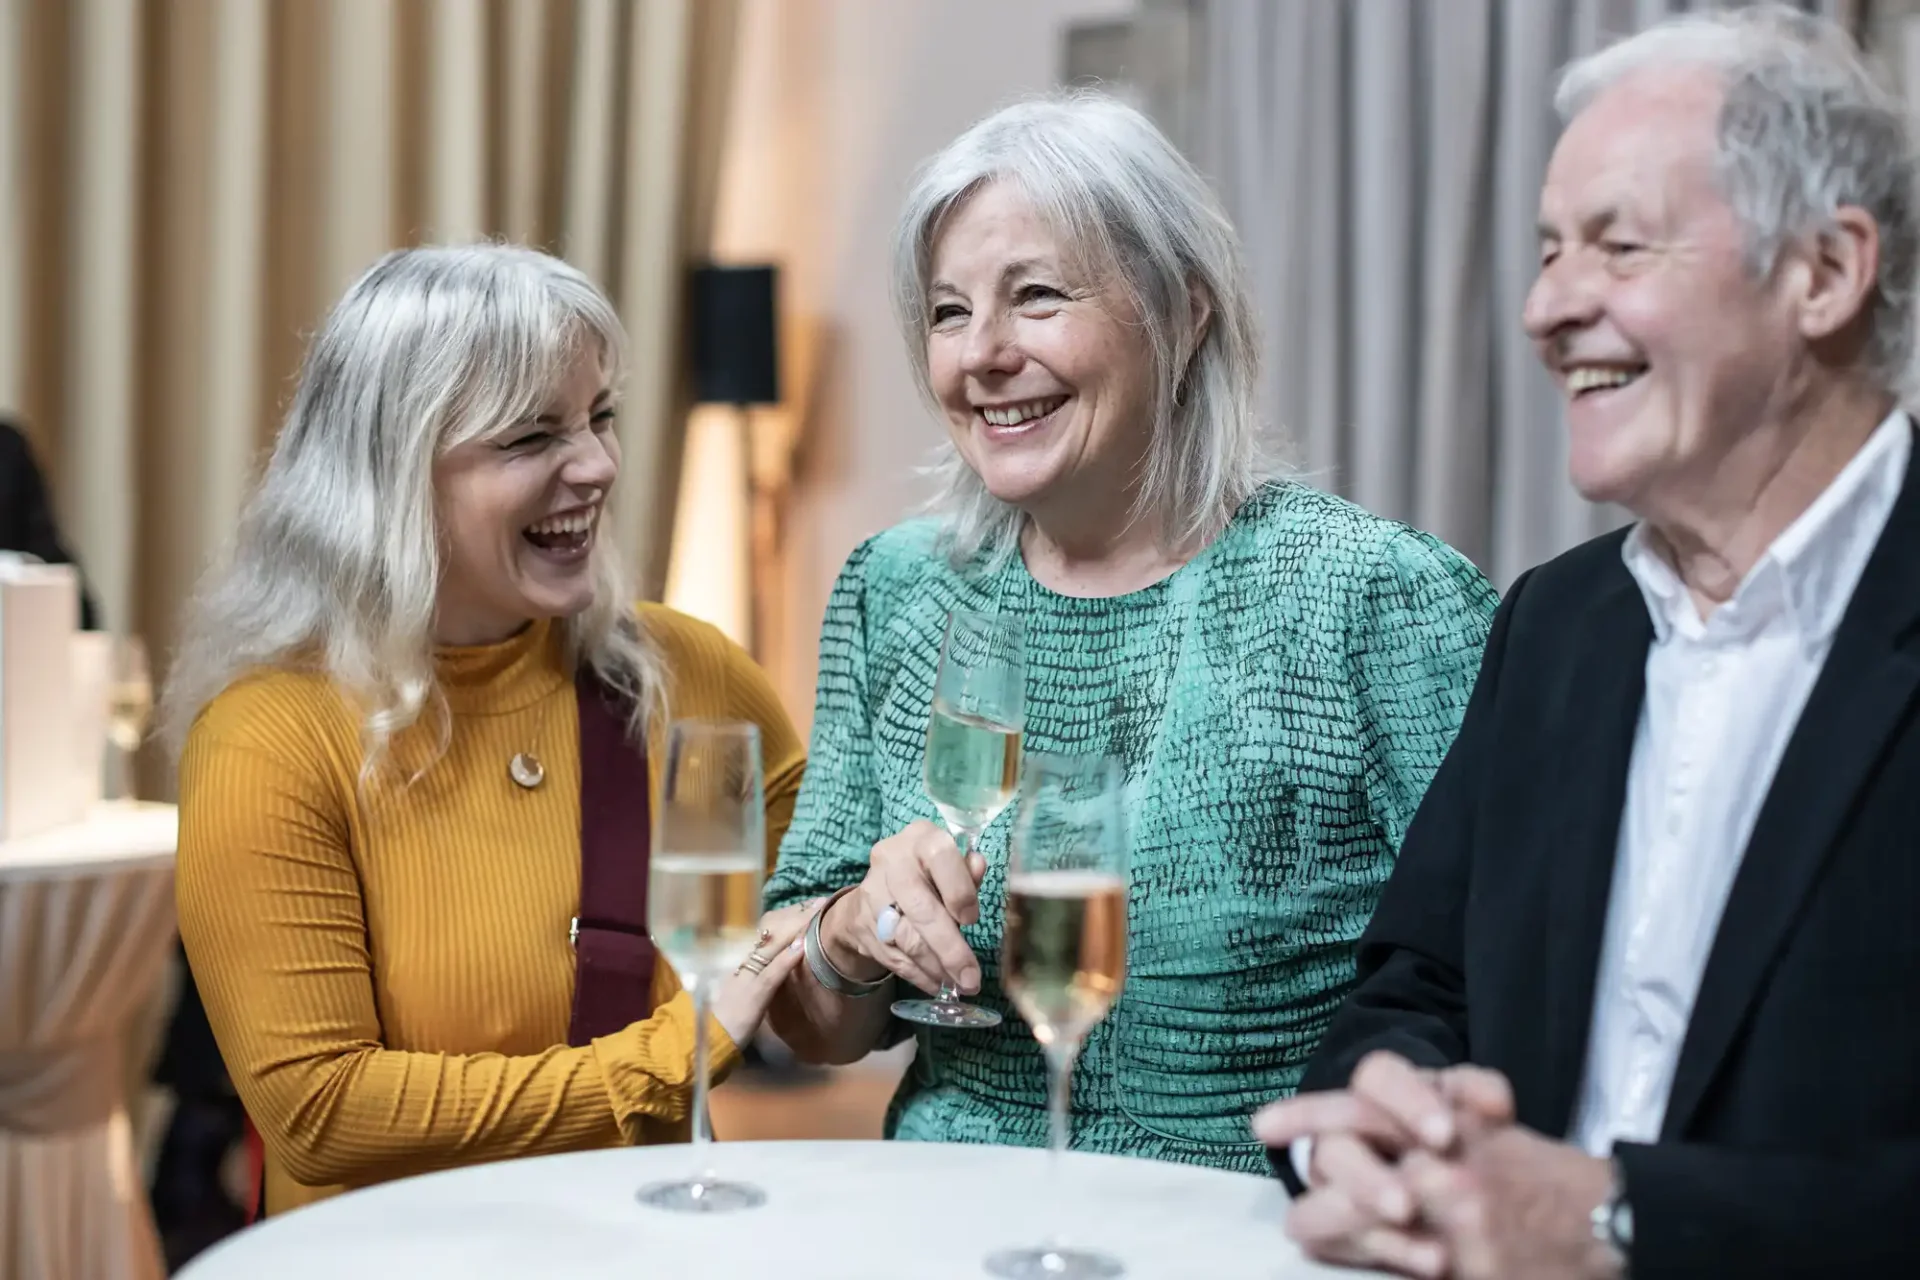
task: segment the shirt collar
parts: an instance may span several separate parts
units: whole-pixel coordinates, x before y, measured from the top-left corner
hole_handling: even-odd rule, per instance
[[[1646,524],[1642,522],[1633,525],[1622,546],[1622,556],[1626,566],[1641,592],[1654,630],[1656,643],[1665,643],[1693,607],[1680,580]]]
[[[1778,590],[1798,637],[1809,647],[1823,646],[1837,627],[1905,481],[1914,427],[1904,411],[1897,409],[1878,426],[1870,438],[1827,487],[1776,539],[1744,578],[1723,610],[1757,606],[1758,597]],[[1692,635],[1703,630],[1696,607],[1655,536],[1642,521],[1631,530],[1622,547],[1623,560],[1643,594],[1658,642],[1665,642],[1676,629]]]

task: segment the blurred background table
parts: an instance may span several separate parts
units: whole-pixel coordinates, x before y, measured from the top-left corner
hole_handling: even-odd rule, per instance
[[[175,931],[172,875],[178,821],[172,806],[115,802],[97,807],[85,822],[0,845],[0,1275],[10,1280],[149,1280],[164,1275],[128,1117],[127,1070],[131,1025],[150,1004],[166,968]]]
[[[1038,1242],[1053,1230],[1120,1258],[1130,1280],[1294,1280],[1342,1274],[1303,1261],[1281,1232],[1286,1193],[1274,1180],[1163,1163],[1079,1154],[1066,1156],[1056,1187],[1044,1151],[1017,1148],[853,1141],[719,1143],[712,1151],[719,1175],[753,1182],[768,1194],[764,1207],[745,1212],[701,1217],[647,1209],[634,1199],[641,1185],[687,1175],[692,1152],[680,1145],[614,1150],[505,1162],[389,1183],[275,1218],[217,1245],[181,1273],[183,1280],[331,1280],[354,1275],[481,1280],[535,1275],[712,1280],[875,1280],[977,1278],[988,1251]]]

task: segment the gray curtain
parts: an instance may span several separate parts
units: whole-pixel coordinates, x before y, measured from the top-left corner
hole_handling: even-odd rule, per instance
[[[1475,560],[1503,588],[1523,570],[1620,522],[1622,513],[1583,502],[1567,483],[1559,396],[1538,366],[1519,323],[1536,264],[1535,221],[1538,189],[1559,125],[1550,104],[1554,73],[1566,60],[1673,12],[1712,5],[1684,0],[1208,0],[1198,13],[1205,31],[1190,149],[1217,184],[1244,238],[1265,333],[1264,411],[1289,438],[1308,478],[1377,512],[1433,532]],[[1858,6],[1849,0],[1800,0],[1800,6],[1852,23]]]

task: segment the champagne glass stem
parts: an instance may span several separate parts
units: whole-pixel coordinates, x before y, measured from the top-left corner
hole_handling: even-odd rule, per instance
[[[956,827],[951,831],[959,853],[964,863],[970,853],[973,837],[972,833],[966,829]],[[962,995],[952,984],[943,982],[939,988],[935,998],[940,1002],[950,1004],[962,1002]]]
[[[1067,1150],[1070,1139],[1070,1086],[1079,1046],[1078,1041],[1057,1040],[1045,1050],[1051,1076],[1049,1100],[1051,1177],[1058,1183],[1061,1155]]]
[[[1080,1045],[1078,1040],[1055,1036],[1055,1041],[1044,1049],[1050,1070],[1048,1179],[1053,1200],[1057,1203],[1064,1198],[1063,1158],[1070,1144],[1070,1093],[1073,1071]],[[1055,1256],[1065,1247],[1065,1237],[1057,1228],[1047,1234],[1046,1249]]]
[[[694,1091],[691,1124],[691,1142],[695,1163],[695,1177],[708,1182],[714,1179],[708,1161],[711,1141],[708,1118],[709,1072],[709,1042],[708,1023],[711,994],[711,982],[702,977],[690,982],[695,1014],[694,1045]]]
[[[119,801],[131,799],[133,795],[132,777],[133,773],[133,752],[118,739],[120,734],[116,731],[109,734],[109,752],[108,777],[105,799]]]

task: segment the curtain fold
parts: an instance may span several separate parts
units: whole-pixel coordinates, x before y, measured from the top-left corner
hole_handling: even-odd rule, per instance
[[[0,0],[0,280],[22,280],[25,270],[25,221],[27,214],[23,181],[26,168],[21,136],[24,126],[25,25],[22,0]],[[23,382],[23,289],[0,289],[0,404],[18,404]]]
[[[679,345],[684,266],[708,251],[738,0],[0,0],[0,410],[21,420],[52,475],[62,519],[112,628],[146,635],[161,669],[179,606],[201,570],[231,534],[244,491],[285,406],[306,338],[334,297],[378,255],[397,245],[492,236],[536,244],[567,256],[609,291],[633,336],[634,362],[620,431],[628,462],[612,525],[652,596],[663,586],[687,400]]]
[[[612,277],[615,301],[624,315],[645,315],[648,322],[630,327],[631,384],[654,392],[627,399],[619,421],[625,463],[678,489],[681,457],[675,430],[690,406],[686,386],[678,384],[683,287],[682,252],[690,234],[685,173],[695,65],[690,53],[694,20],[692,0],[662,0],[628,10],[625,56],[620,79],[627,93],[621,124],[620,172],[615,182],[619,267]],[[619,544],[635,550],[636,561],[649,583],[662,582],[661,544],[670,536],[673,504],[630,484],[616,491],[612,514]]]
[[[1205,38],[1194,157],[1216,182],[1244,240],[1264,331],[1263,412],[1288,438],[1308,480],[1436,534],[1472,557],[1502,588],[1526,568],[1620,522],[1623,513],[1583,502],[1567,483],[1560,398],[1538,365],[1520,326],[1522,301],[1535,273],[1537,193],[1559,126],[1550,102],[1555,73],[1568,59],[1674,12],[1712,5],[1684,0],[1204,0]],[[1853,0],[1803,0],[1800,6],[1854,24],[1861,14]]]

